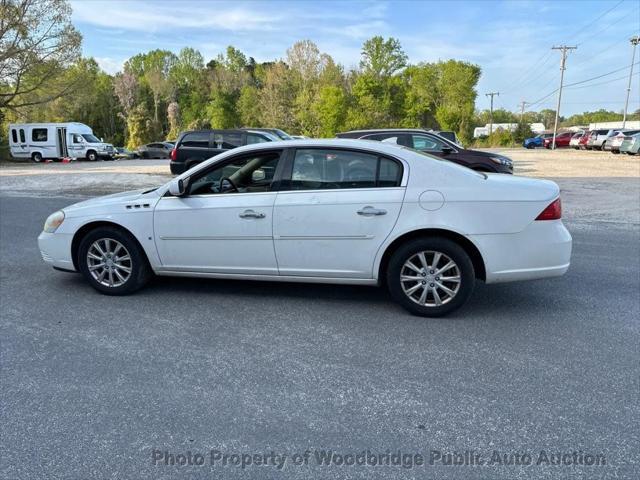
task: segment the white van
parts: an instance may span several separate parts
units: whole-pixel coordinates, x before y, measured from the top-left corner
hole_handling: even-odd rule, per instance
[[[40,162],[44,159],[61,159],[67,157],[75,159],[84,158],[91,161],[95,161],[99,158],[112,159],[115,154],[114,148],[111,144],[103,143],[101,139],[94,136],[91,128],[81,123],[70,122],[66,123],[47,123],[9,124],[9,143],[11,155],[15,158],[31,159],[35,162]]]

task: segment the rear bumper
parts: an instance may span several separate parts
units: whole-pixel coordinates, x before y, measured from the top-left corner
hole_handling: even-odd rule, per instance
[[[483,235],[473,235],[469,237],[479,248],[485,262],[486,276],[486,283],[495,283],[545,278],[563,275],[569,269],[572,246],[572,239],[570,234],[559,219],[550,221],[533,221],[524,231],[513,234]]]
[[[38,245],[41,256],[44,262],[57,269],[68,271],[76,271],[71,255],[71,245],[73,236],[71,234],[53,233],[48,233],[43,231],[38,238]]]
[[[186,167],[185,163],[179,162],[172,162],[174,161],[170,162],[170,170],[172,174],[176,174],[176,175],[184,173],[186,171]]]

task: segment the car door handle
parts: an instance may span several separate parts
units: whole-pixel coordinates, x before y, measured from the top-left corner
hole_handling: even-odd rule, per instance
[[[387,211],[383,209],[378,209],[371,206],[365,206],[365,207],[357,211],[358,216],[359,215],[366,216],[379,216],[384,215],[388,212]]]
[[[239,214],[239,217],[245,219],[254,218],[258,219],[265,218],[266,215],[263,213],[254,211],[249,209]]]

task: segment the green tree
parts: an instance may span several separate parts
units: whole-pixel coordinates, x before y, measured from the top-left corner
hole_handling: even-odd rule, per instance
[[[128,133],[127,148],[134,150],[142,145],[150,142],[156,140],[157,132],[154,124],[145,105],[143,104],[139,104],[133,108],[127,119]]]
[[[470,63],[453,60],[449,60],[445,62],[438,62],[438,79],[437,84],[438,98],[436,102],[435,116],[442,129],[456,131],[462,140],[468,142],[472,139],[475,104],[477,93],[475,89],[480,77],[481,71],[479,66]]]
[[[369,73],[376,77],[387,77],[392,75],[407,65],[408,58],[401,46],[400,41],[392,37],[385,40],[380,36],[375,36],[370,39],[366,40],[362,47],[360,67],[365,73]]]
[[[403,72],[403,80],[406,86],[406,94],[404,106],[404,117],[402,121],[403,126],[413,128],[438,128],[435,118],[435,112],[437,96],[438,67],[433,64],[422,63],[414,66],[407,67]]]
[[[0,115],[7,109],[15,110],[20,108],[44,104],[73,92],[77,86],[76,82],[69,83],[65,77],[65,69],[80,58],[81,36],[71,23],[71,7],[66,0],[3,0],[0,4]]]
[[[318,97],[312,107],[319,123],[317,131],[317,135],[321,137],[332,137],[344,128],[347,111],[347,100],[343,89],[337,86],[331,85],[326,85],[320,89]]]

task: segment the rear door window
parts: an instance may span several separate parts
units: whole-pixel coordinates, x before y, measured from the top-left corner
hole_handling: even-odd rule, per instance
[[[402,172],[399,164],[392,160],[372,154],[355,151],[324,149],[300,149],[296,151],[292,167],[290,186],[291,190],[349,189],[358,188],[392,187],[400,185]]]
[[[20,142],[22,143],[26,143],[26,138],[24,129],[20,129],[19,131],[20,135]]]
[[[413,145],[413,149],[424,151],[441,152],[444,148],[449,146],[445,142],[435,137],[423,135],[412,135]]]
[[[12,139],[13,143],[18,143],[18,138],[17,131],[14,129],[11,130],[12,135]]]
[[[194,148],[208,148],[209,144],[209,132],[204,131],[202,132],[192,132],[185,134],[185,135],[181,143],[181,147]]]
[[[265,137],[265,136],[253,133],[247,133],[246,139],[246,143],[248,144],[252,144],[269,142],[270,140]]]
[[[232,149],[237,147],[242,146],[242,133],[236,132],[221,132],[219,133],[214,133],[214,147],[218,149]]]

